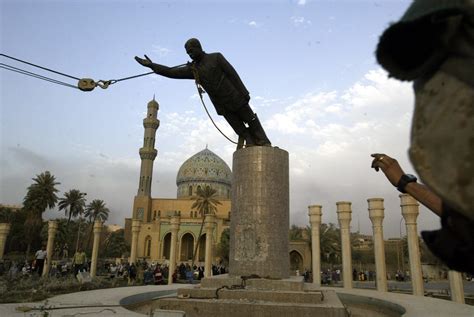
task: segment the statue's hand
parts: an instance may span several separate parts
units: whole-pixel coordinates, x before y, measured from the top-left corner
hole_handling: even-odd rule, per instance
[[[375,153],[370,155],[374,158],[372,162],[371,167],[378,171],[382,168],[382,171],[393,186],[397,186],[400,179],[404,173],[397,160],[390,157],[388,155]]]
[[[143,59],[138,57],[139,56],[135,56],[135,60],[140,64],[143,66],[147,67],[151,67],[152,63],[151,60],[147,59]]]

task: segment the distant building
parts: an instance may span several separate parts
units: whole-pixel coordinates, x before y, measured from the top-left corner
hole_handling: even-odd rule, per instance
[[[0,209],[2,208],[6,208],[16,212],[17,211],[21,210],[24,207],[21,205],[14,205],[4,204],[0,204]]]

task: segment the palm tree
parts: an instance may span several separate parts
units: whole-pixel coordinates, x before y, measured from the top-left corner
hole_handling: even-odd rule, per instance
[[[214,214],[217,210],[217,205],[221,204],[221,202],[214,198],[217,192],[217,191],[209,186],[205,186],[204,190],[200,187],[197,188],[197,195],[191,199],[196,200],[191,207],[193,209],[197,209],[202,218],[202,220],[199,234],[197,238],[197,242],[194,251],[192,259],[192,263],[191,267],[193,267],[195,259],[197,253],[197,249],[199,245],[199,241],[201,236],[206,214]]]
[[[93,232],[93,223],[97,220],[106,221],[108,218],[110,210],[105,206],[105,204],[103,200],[95,199],[86,207],[84,214],[85,217],[88,218],[90,226],[90,233],[87,242],[86,246],[88,246]]]
[[[76,217],[83,213],[86,201],[85,196],[88,194],[83,193],[76,189],[72,189],[64,194],[64,198],[60,198],[58,203],[59,211],[65,210],[65,213],[68,217],[66,227],[68,227],[71,219],[71,217]]]
[[[88,205],[87,206],[84,213],[84,216],[90,220],[88,221],[92,223],[96,220],[106,221],[108,218],[110,210],[105,206],[105,202],[103,200],[95,199]]]
[[[28,213],[25,223],[25,235],[28,242],[27,252],[27,256],[31,248],[31,243],[34,241],[39,241],[41,228],[43,219],[42,218],[43,212],[48,208],[54,208],[57,202],[58,198],[56,194],[58,191],[55,186],[60,184],[48,170],[31,179],[35,182],[27,188],[27,193],[23,200],[24,207]]]
[[[338,228],[332,223],[326,224],[322,222],[320,229],[320,241],[321,255],[323,260],[324,258],[326,262],[334,264],[338,262],[339,255],[341,251],[340,240],[340,233]]]
[[[289,234],[289,239],[290,241],[301,240],[303,239],[303,229],[294,224],[290,227]]]

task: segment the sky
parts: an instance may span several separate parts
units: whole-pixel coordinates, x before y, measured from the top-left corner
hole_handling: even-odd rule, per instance
[[[374,54],[380,34],[403,14],[410,2],[405,0],[348,0],[320,1],[314,0],[236,1],[103,1],[51,1],[1,0],[1,53],[75,77],[99,80],[120,79],[150,71],[134,61],[133,57],[147,55],[156,63],[172,66],[188,62],[183,43],[191,37],[199,38],[205,52],[221,52],[237,71],[251,95],[251,106],[258,115],[272,144],[290,152],[290,223],[302,226],[308,225],[308,205],[323,205],[323,222],[337,223],[336,201],[352,201],[352,230],[368,234],[372,232],[367,207],[367,198],[380,197],[385,199],[385,237],[398,237],[405,234],[398,193],[382,174],[370,169],[371,153],[385,153],[397,159],[407,173],[415,173],[407,155],[414,98],[411,83],[390,79],[376,61]],[[143,119],[146,115],[147,103],[154,98],[160,105],[158,116],[160,123],[156,136],[157,157],[154,164],[152,197],[176,198],[176,175],[180,166],[186,159],[207,147],[222,158],[232,169],[232,157],[235,147],[215,130],[200,103],[193,81],[172,79],[151,75],[117,82],[106,89],[97,88],[87,92],[0,69],[0,204],[21,204],[33,177],[48,170],[57,178],[60,198],[72,188],[87,192],[87,200],[102,199],[111,211],[109,222],[124,225],[124,217],[131,217],[133,198],[137,191],[141,163],[138,151],[143,144]],[[1,56],[2,63],[75,85],[77,80],[42,70]],[[420,208],[419,231],[439,228],[439,219],[425,208]],[[224,119],[216,114],[208,97],[204,100],[218,126],[232,139],[238,139]],[[45,216],[51,218],[65,215],[51,209]]]

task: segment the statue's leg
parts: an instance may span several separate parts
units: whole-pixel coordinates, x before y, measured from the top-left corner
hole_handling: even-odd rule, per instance
[[[229,124],[233,129],[235,132],[239,137],[239,143],[237,149],[242,148],[243,145],[242,138],[245,140],[245,144],[246,146],[250,146],[255,145],[255,143],[249,130],[245,125],[244,123],[235,112],[228,112],[224,114],[224,117]]]
[[[249,130],[251,135],[255,142],[255,145],[262,146],[271,146],[271,143],[266,134],[257,116],[251,109],[249,105],[245,105],[238,110],[238,114],[242,121],[246,122],[249,126]]]

